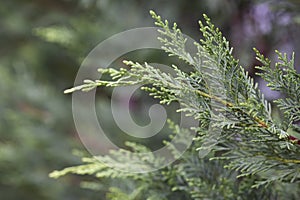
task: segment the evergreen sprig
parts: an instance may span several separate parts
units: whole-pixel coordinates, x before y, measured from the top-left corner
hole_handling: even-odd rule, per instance
[[[209,198],[214,199],[253,199],[264,199],[273,195],[283,195],[262,186],[272,185],[272,187],[284,188],[286,183],[300,184],[300,143],[296,136],[290,133],[299,131],[300,127],[294,123],[300,119],[300,76],[294,68],[294,54],[289,61],[286,55],[276,51],[279,60],[272,69],[271,62],[255,49],[256,55],[262,66],[256,67],[261,71],[257,74],[268,82],[268,86],[272,89],[283,93],[286,97],[274,101],[284,113],[284,118],[279,122],[272,117],[271,104],[265,100],[257,85],[235,58],[231,55],[233,50],[218,28],[213,25],[208,17],[204,15],[205,23],[199,22],[201,32],[203,36],[199,43],[193,44],[197,50],[196,54],[187,51],[186,44],[187,40],[175,23],[170,28],[168,20],[164,21],[152,11],[150,13],[155,20],[161,35],[158,39],[161,41],[164,50],[171,56],[175,56],[184,61],[190,72],[186,72],[173,64],[174,75],[164,72],[146,63],[142,64],[130,61],[123,61],[130,69],[99,69],[99,72],[110,75],[111,80],[86,80],[84,84],[65,91],[72,92],[79,90],[87,91],[99,86],[114,87],[140,84],[147,85],[141,88],[149,93],[152,97],[160,99],[161,104],[169,104],[175,101],[180,103],[181,107],[178,111],[183,112],[199,121],[199,126],[190,128],[198,133],[189,149],[177,163],[156,172],[141,175],[116,172],[93,159],[91,164],[68,168],[59,172],[54,172],[50,175],[57,178],[67,173],[84,174],[94,174],[99,177],[114,178],[128,178],[135,181],[142,180],[144,186],[140,191],[151,188],[151,192],[156,195],[162,190],[167,194],[159,199],[170,198],[175,190],[186,198],[199,199]],[[146,159],[152,165],[160,165],[159,161],[152,158],[146,158],[134,157],[135,154],[121,150],[107,157],[98,157],[101,161],[116,165],[129,159]],[[176,134],[181,134],[186,132],[179,129],[176,125],[171,123],[171,126]],[[136,144],[129,143],[135,152],[141,147]],[[176,147],[171,146],[172,153],[176,154]],[[155,180],[163,184],[158,189]],[[113,189],[112,193],[123,193],[116,189]],[[141,166],[124,166],[133,168]],[[148,199],[154,198],[149,194]],[[92,161],[88,159],[84,161]]]
[[[268,82],[267,86],[268,86],[273,90],[278,91],[284,94],[285,98],[281,98],[274,101],[277,103],[279,108],[284,112],[286,119],[286,123],[284,128],[287,129],[291,127],[294,121],[300,121],[300,76],[297,72],[294,67],[294,52],[291,59],[289,60],[286,55],[276,51],[279,60],[272,69],[270,60],[266,58],[255,49],[257,55],[257,59],[264,65],[255,67],[263,72],[257,74],[259,75],[266,81]]]

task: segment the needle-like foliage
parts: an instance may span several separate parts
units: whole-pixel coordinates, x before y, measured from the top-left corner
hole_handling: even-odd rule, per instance
[[[294,56],[289,60],[286,54],[282,54],[276,51],[279,60],[273,69],[270,61],[255,49],[256,55],[262,66],[258,66],[260,76],[266,81],[271,89],[282,92],[285,97],[274,101],[284,116],[279,122],[272,117],[271,104],[265,100],[257,85],[244,69],[233,56],[231,47],[218,28],[213,25],[208,17],[204,15],[205,23],[199,22],[201,32],[203,36],[199,43],[193,44],[197,50],[196,54],[187,51],[186,44],[187,40],[175,23],[172,27],[158,15],[151,11],[153,17],[161,35],[159,39],[169,56],[175,56],[184,61],[189,72],[181,71],[182,67],[172,66],[175,73],[171,75],[146,63],[142,64],[130,61],[123,61],[130,69],[98,69],[101,73],[110,75],[111,80],[86,80],[84,84],[65,91],[72,92],[79,90],[87,91],[99,86],[114,87],[141,84],[146,85],[143,89],[163,104],[170,104],[175,101],[180,103],[181,107],[178,111],[183,112],[199,121],[199,126],[193,127],[189,130],[181,130],[175,123],[170,122],[173,132],[184,138],[186,131],[196,131],[196,135],[192,144],[182,157],[175,164],[152,173],[139,175],[135,174],[117,173],[112,169],[104,166],[95,159],[84,159],[85,165],[65,169],[59,172],[54,172],[50,175],[56,178],[67,173],[84,174],[94,174],[98,177],[131,179],[137,185],[142,185],[126,195],[118,189],[114,189],[110,195],[111,199],[117,199],[119,193],[123,199],[239,199],[258,199],[295,198],[299,194],[300,172],[300,141],[296,138],[300,128],[295,123],[300,120],[300,76],[294,68]],[[112,157],[102,157],[99,159],[114,164],[123,163],[128,159],[142,159],[134,157],[129,153],[120,152],[113,152]],[[151,165],[160,165],[159,159],[143,158]],[[139,151],[140,145],[129,143],[134,152]],[[289,188],[297,188],[286,195],[284,191],[289,183]],[[171,145],[172,150],[176,155],[176,148]]]

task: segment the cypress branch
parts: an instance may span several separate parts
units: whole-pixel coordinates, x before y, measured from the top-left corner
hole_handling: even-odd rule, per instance
[[[189,68],[190,72],[185,72],[175,65],[171,66],[176,74],[170,75],[146,63],[142,64],[130,61],[123,61],[130,69],[99,69],[99,72],[107,74],[112,78],[108,80],[87,80],[81,85],[65,91],[72,92],[79,90],[87,91],[99,86],[112,87],[141,84],[148,85],[141,88],[155,98],[159,99],[162,104],[170,104],[175,101],[183,105],[178,111],[183,112],[199,121],[199,127],[190,127],[198,133],[188,151],[175,164],[155,172],[141,175],[124,173],[118,173],[96,162],[96,159],[87,159],[82,166],[68,168],[59,172],[54,172],[50,175],[56,178],[67,173],[84,174],[93,174],[98,177],[113,178],[128,178],[136,184],[143,184],[136,193],[129,193],[127,197],[140,195],[143,191],[146,197],[158,198],[154,195],[164,191],[166,196],[160,198],[170,198],[175,191],[181,194],[180,198],[191,199],[201,199],[205,198],[218,199],[222,197],[229,199],[264,199],[279,195],[271,188],[276,186],[284,188],[286,183],[299,184],[300,180],[300,141],[295,133],[299,133],[300,127],[294,123],[300,120],[300,76],[294,68],[294,53],[289,60],[286,55],[276,51],[279,60],[272,69],[270,59],[264,57],[258,50],[254,49],[257,60],[261,62],[263,66],[256,66],[260,71],[258,75],[268,82],[268,86],[273,90],[282,92],[286,97],[274,100],[280,111],[285,115],[279,124],[273,117],[270,103],[265,100],[257,85],[239,63],[232,55],[233,50],[218,28],[214,26],[208,17],[204,15],[205,23],[199,22],[201,32],[203,36],[199,43],[194,44],[197,50],[197,54],[193,56],[186,48],[186,39],[175,22],[171,28],[167,20],[163,21],[155,12],[149,11],[160,31],[160,40],[166,53],[170,56],[174,56],[184,61]],[[129,159],[139,160],[146,159],[149,165],[161,165],[160,160],[156,160],[152,157],[140,158],[134,152],[149,151],[137,144],[129,143],[133,153],[121,151],[113,152],[111,157],[98,157],[104,161],[116,165]],[[169,121],[170,126],[175,134],[180,136],[183,142],[189,130],[182,130],[175,124]],[[117,189],[111,189],[112,195],[127,195]],[[172,154],[177,155],[176,146],[171,146]],[[199,154],[207,155],[202,152],[211,152],[204,158],[200,158]],[[137,166],[126,166],[137,169],[140,167],[137,161]],[[157,188],[157,182],[162,184]],[[219,90],[220,85],[223,90]]]

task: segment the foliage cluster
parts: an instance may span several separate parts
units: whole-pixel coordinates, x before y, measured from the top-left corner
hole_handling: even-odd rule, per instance
[[[72,157],[69,153],[71,149],[81,147],[72,124],[69,102],[69,96],[64,96],[61,91],[73,82],[74,77],[83,57],[96,43],[113,34],[132,27],[147,26],[152,24],[146,13],[150,8],[164,14],[167,18],[180,22],[182,28],[191,35],[195,35],[198,27],[191,23],[195,19],[200,19],[200,13],[206,12],[222,30],[235,48],[234,54],[241,59],[240,64],[250,66],[254,59],[249,52],[249,47],[256,46],[268,57],[272,57],[271,49],[278,48],[287,52],[291,49],[299,52],[299,30],[296,26],[300,24],[299,9],[299,4],[294,0],[285,1],[277,0],[234,1],[204,0],[192,2],[188,1],[178,1],[174,2],[129,0],[121,1],[89,0],[78,0],[74,1],[62,0],[35,0],[29,1],[21,0],[1,1],[0,16],[1,31],[0,60],[0,90],[1,94],[0,103],[0,193],[1,199],[50,199],[97,199],[105,193],[108,186],[117,186],[110,191],[121,191],[128,193],[138,186],[135,181],[129,178],[120,180],[107,178],[101,178],[101,188],[93,183],[81,183],[85,187],[99,189],[96,193],[78,188],[80,180],[98,179],[91,176],[66,176],[58,182],[49,178],[48,173],[54,169],[75,165],[79,162],[78,158]],[[108,98],[110,89],[101,87],[101,95],[97,96],[97,108],[105,113],[105,125],[116,141],[125,138],[115,137],[120,130],[114,128],[114,124],[108,116],[109,110]],[[266,18],[256,14],[256,10],[269,7]],[[271,26],[271,32],[261,32],[260,27],[262,22],[267,22],[267,26]],[[143,106],[148,103],[153,99],[142,96]],[[141,122],[145,122],[145,116],[136,115]],[[294,135],[298,133],[291,128],[287,131]],[[286,193],[293,193],[297,188],[290,188]],[[141,57],[134,55],[135,62]],[[299,63],[299,58],[295,57],[295,63]],[[160,55],[165,60],[167,56]],[[146,54],[147,59],[152,55]],[[253,75],[249,67],[248,72]],[[179,183],[185,185],[184,180]],[[240,35],[247,36],[241,39]],[[296,144],[296,139],[291,138]],[[158,144],[156,140],[152,143]]]
[[[151,10],[152,17],[156,20],[155,24],[160,27],[159,31],[161,35],[160,40],[165,51],[171,56],[175,56],[184,61],[190,69],[188,73],[173,64],[172,68],[177,74],[171,75],[149,65],[130,61],[123,61],[129,68],[113,69],[98,69],[102,73],[107,73],[112,78],[108,80],[87,80],[82,84],[65,92],[72,92],[79,90],[88,91],[100,86],[112,87],[143,84],[148,86],[142,88],[155,98],[159,99],[161,104],[170,104],[175,101],[180,103],[182,107],[178,112],[183,112],[199,121],[199,126],[186,130],[169,121],[173,134],[181,135],[183,143],[187,142],[186,137],[190,131],[195,131],[197,135],[190,147],[178,161],[171,165],[155,172],[142,174],[120,172],[110,167],[116,165],[125,167],[137,171],[141,165],[131,166],[124,165],[127,159],[146,160],[148,165],[157,166],[161,164],[159,159],[155,159],[151,156],[144,158],[125,150],[111,152],[111,156],[98,156],[94,158],[82,158],[85,164],[54,172],[49,175],[56,178],[69,173],[93,175],[101,179],[123,180],[131,183],[126,187],[111,187],[106,196],[110,199],[295,199],[299,194],[299,183],[300,179],[299,170],[300,161],[299,134],[299,126],[295,123],[299,120],[300,112],[299,104],[300,94],[300,76],[294,68],[294,56],[289,60],[285,54],[276,51],[279,61],[272,67],[271,62],[255,49],[257,58],[263,65],[256,67],[261,71],[257,74],[267,81],[270,88],[281,92],[286,96],[275,101],[283,115],[280,121],[273,119],[270,103],[265,100],[257,85],[239,63],[232,55],[232,48],[219,30],[213,25],[208,17],[204,15],[205,23],[199,22],[201,32],[203,36],[199,43],[194,44],[198,52],[194,55],[186,51],[186,40],[176,24],[170,27],[168,21],[164,21]],[[148,148],[135,143],[126,143],[135,152],[149,152]],[[176,154],[177,148],[171,145],[172,151]]]

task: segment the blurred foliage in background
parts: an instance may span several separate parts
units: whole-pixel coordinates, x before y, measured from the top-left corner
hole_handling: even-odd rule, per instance
[[[296,66],[299,66],[300,5],[296,0],[287,1],[209,0],[167,2],[132,0],[119,1],[97,0],[13,0],[1,2],[0,13],[0,81],[0,195],[1,199],[9,200],[20,199],[102,199],[100,193],[96,194],[86,190],[80,189],[80,180],[88,177],[69,177],[56,181],[48,178],[48,174],[55,169],[78,164],[79,160],[71,154],[73,148],[84,149],[78,140],[72,119],[70,96],[64,95],[62,91],[72,85],[74,78],[82,60],[94,46],[111,35],[132,28],[146,26],[152,26],[152,21],[148,13],[151,8],[171,21],[175,21],[182,25],[182,30],[187,30],[187,34],[199,40],[198,29],[195,22],[205,13],[212,18],[213,22],[219,27],[235,48],[234,52],[241,60],[241,64],[249,66],[248,70],[253,74],[252,67],[255,63],[252,47],[256,47],[265,55],[272,58],[275,49],[289,53],[296,51]],[[103,91],[99,98],[99,107],[108,104],[109,91]],[[273,93],[268,93],[261,83],[262,91],[267,94],[267,98],[272,98]],[[113,130],[112,122],[106,119],[105,124]]]

